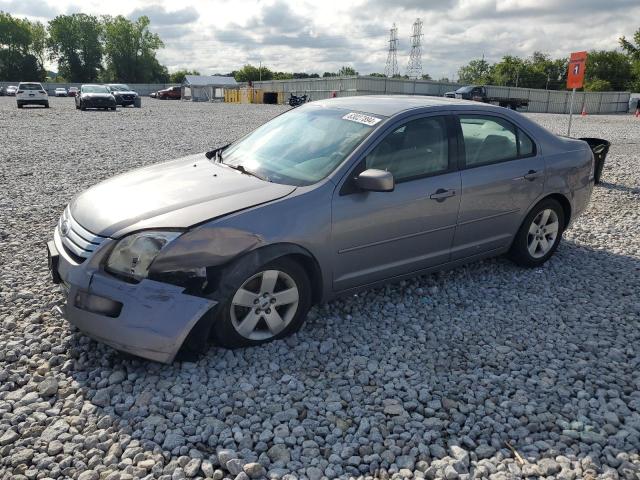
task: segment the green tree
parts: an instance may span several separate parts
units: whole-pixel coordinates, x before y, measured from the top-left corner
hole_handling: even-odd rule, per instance
[[[487,61],[483,58],[470,61],[468,64],[460,68],[458,72],[459,83],[466,84],[484,84],[489,83],[491,74],[491,67]]]
[[[358,73],[353,67],[349,66],[342,66],[339,70],[338,72],[338,76],[356,76],[359,74]]]
[[[199,74],[201,73],[196,70],[191,71],[184,69],[176,71],[170,74],[170,82],[173,83],[182,83],[186,75],[201,75]]]
[[[623,53],[613,50],[601,50],[599,51],[589,51],[587,58],[585,77],[585,90],[588,83],[591,87],[591,91],[604,91],[605,82],[608,83],[608,90],[624,90],[629,87],[633,80],[632,64],[630,58]]]
[[[620,45],[629,58],[631,63],[632,78],[628,86],[629,89],[636,92],[640,90],[640,28],[633,34],[633,40],[627,40],[624,36],[619,39]]]
[[[600,79],[596,78],[591,80],[585,80],[584,85],[584,91],[599,92],[612,91],[613,89],[611,83],[607,80]]]
[[[146,83],[157,82],[169,77],[166,67],[161,66],[156,58],[156,51],[165,46],[159,36],[149,30],[150,20],[145,16],[140,16],[135,22],[120,15],[115,17],[103,16],[103,38],[106,63],[106,72],[105,77],[110,80],[131,83]]]
[[[103,50],[100,39],[102,34],[102,25],[97,17],[80,13],[69,15],[59,15],[49,22],[48,27],[49,38],[48,43],[52,59],[57,59],[59,73],[72,82],[91,82],[97,80],[101,67]]]
[[[38,65],[41,70],[46,71],[44,66],[47,55],[47,34],[46,27],[40,22],[30,22],[31,41],[29,47],[29,52],[36,58]]]
[[[265,66],[259,68],[249,64],[247,64],[241,69],[235,72],[234,73],[234,77],[237,82],[253,82],[261,80],[273,80],[273,72]]]
[[[293,79],[293,74],[288,72],[275,72],[274,71],[272,80],[284,80]]]
[[[324,72],[322,76],[323,78],[332,77],[337,77],[338,75],[338,73],[332,72]]]
[[[24,19],[16,18],[7,13],[0,12],[0,80],[18,80],[25,79],[37,81],[45,80],[46,72],[42,64],[36,56],[34,32],[36,24]]]
[[[378,78],[382,77],[386,77],[387,76],[383,73],[379,73],[376,72],[368,74],[368,76],[373,77],[378,77]]]

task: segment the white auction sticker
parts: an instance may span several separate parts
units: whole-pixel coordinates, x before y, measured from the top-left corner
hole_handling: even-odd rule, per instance
[[[367,125],[372,126],[376,124],[382,120],[376,117],[355,112],[351,112],[342,117],[342,119],[348,120]]]

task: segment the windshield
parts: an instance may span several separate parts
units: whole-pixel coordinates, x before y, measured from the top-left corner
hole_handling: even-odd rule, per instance
[[[111,84],[107,86],[113,91],[130,91],[130,89],[128,85],[122,84]]]
[[[20,83],[18,88],[22,90],[41,90],[42,86],[38,83]]]
[[[106,86],[98,85],[89,85],[85,86],[82,86],[82,92],[85,93],[109,93],[109,91]]]
[[[381,122],[382,117],[362,114],[345,110],[308,106],[290,111],[272,120],[229,147],[223,153],[223,163],[233,166],[242,166],[246,170],[273,182],[298,186],[310,185],[324,178],[336,168],[374,128],[375,124]]]
[[[472,91],[474,87],[475,86],[464,86],[466,87],[462,87],[457,90],[456,89],[456,93],[468,93]]]

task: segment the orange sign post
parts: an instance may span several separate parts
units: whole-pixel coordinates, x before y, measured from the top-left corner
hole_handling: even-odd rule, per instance
[[[569,117],[568,134],[566,135],[570,136],[572,120],[574,97],[575,99],[575,93],[577,88],[582,88],[584,83],[584,78],[586,67],[587,53],[585,50],[580,52],[573,52],[570,57],[568,69],[567,82],[567,88],[572,89]]]

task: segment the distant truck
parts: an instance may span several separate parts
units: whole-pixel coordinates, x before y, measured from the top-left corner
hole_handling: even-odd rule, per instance
[[[455,91],[444,93],[445,97],[470,100],[497,105],[515,110],[518,108],[528,106],[528,99],[505,96],[501,96],[497,94],[492,95],[492,87],[479,86],[475,85],[470,85],[468,86],[464,86]]]

